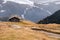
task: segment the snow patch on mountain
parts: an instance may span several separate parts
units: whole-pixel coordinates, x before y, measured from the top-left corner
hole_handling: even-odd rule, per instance
[[[4,0],[4,4],[5,3],[8,1],[17,2],[15,3],[24,4],[29,4],[27,5],[33,6],[34,4],[35,3],[29,0]]]
[[[7,10],[0,10],[0,12],[5,12]]]

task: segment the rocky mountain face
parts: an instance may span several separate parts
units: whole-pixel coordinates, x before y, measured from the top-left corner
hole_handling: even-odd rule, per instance
[[[7,21],[9,17],[13,15],[14,16],[15,15],[19,15],[20,17],[22,13],[23,14],[25,9],[27,8],[31,8],[30,7],[29,5],[21,4],[20,4],[13,2],[7,1],[9,2],[7,2],[4,4],[3,5],[0,1],[1,4],[0,9],[0,20],[5,21]]]
[[[51,23],[55,23],[60,24],[60,10],[57,11],[52,15],[44,19],[39,21],[38,23],[44,23],[42,24]]]
[[[41,9],[36,7],[32,7],[26,4],[20,4],[10,1],[5,2],[7,3],[2,4],[3,1],[0,0],[0,20],[4,21],[2,20],[7,21],[10,16],[12,15],[15,16],[13,15],[17,15],[21,16],[22,13],[23,15],[25,10],[26,11],[25,18],[26,19],[34,22],[38,22],[39,20],[43,19],[49,15],[46,11],[42,10]],[[26,8],[29,8],[27,11]],[[36,5],[37,7],[37,4]],[[45,15],[44,16],[44,14],[45,14]]]
[[[51,3],[47,4],[49,5],[44,5],[35,3],[34,5],[38,7],[34,7],[26,4],[21,4],[10,1],[5,2],[7,3],[2,4],[3,2],[3,0],[0,0],[0,20],[5,21],[7,21],[10,16],[13,15],[14,16],[15,15],[19,15],[20,16],[25,13],[27,13],[23,16],[25,16],[25,19],[32,21],[36,23],[41,20],[42,20],[48,16],[52,15],[54,12],[60,9],[60,5],[59,4]],[[27,11],[26,8],[29,8]],[[42,8],[43,8],[43,9],[42,10]],[[47,12],[47,10],[48,10],[48,11]],[[52,14],[49,14],[50,13]]]

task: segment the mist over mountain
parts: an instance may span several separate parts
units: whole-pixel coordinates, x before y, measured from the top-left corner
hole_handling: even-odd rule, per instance
[[[50,3],[48,4],[42,4],[44,5],[38,4],[37,6],[41,7],[39,8],[44,8],[46,10],[50,11],[52,14],[58,10],[60,10],[60,4]]]

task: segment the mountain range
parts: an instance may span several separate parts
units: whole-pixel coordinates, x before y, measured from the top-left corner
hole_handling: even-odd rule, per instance
[[[1,3],[2,1],[0,0],[0,19],[2,21],[3,20],[3,21],[7,21],[12,14],[14,16],[14,15],[18,15],[21,16],[22,14],[24,14],[24,11],[26,11],[26,14],[24,15],[25,19],[29,20],[34,22],[37,23],[38,21],[42,20],[48,16],[52,15],[55,11],[59,10],[60,8],[59,8],[60,7],[60,4],[55,4],[55,3],[49,3],[49,5],[42,5],[42,4],[37,4],[37,3],[34,3],[35,6],[37,6],[37,7],[34,7],[27,4],[19,4],[20,3],[12,2],[12,1],[7,1],[6,3],[3,4]],[[28,10],[25,9],[28,8]],[[44,8],[42,9],[42,8]],[[37,8],[38,7],[38,8]],[[50,14],[51,13],[51,14]]]

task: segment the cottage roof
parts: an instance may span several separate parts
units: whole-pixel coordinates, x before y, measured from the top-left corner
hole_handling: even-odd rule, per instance
[[[23,19],[18,15],[13,15],[8,18],[10,19],[14,17],[21,19]]]

